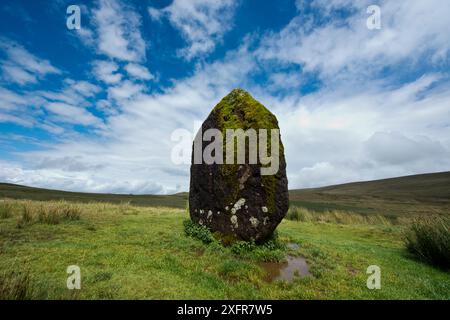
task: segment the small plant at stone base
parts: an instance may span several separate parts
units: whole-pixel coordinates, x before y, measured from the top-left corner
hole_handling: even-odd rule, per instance
[[[286,247],[283,243],[278,240],[278,236],[275,230],[273,235],[262,244],[257,244],[254,242],[239,241],[235,243],[231,246],[231,251],[236,255],[260,261],[271,262],[277,262],[283,260],[285,256],[286,252]]]
[[[222,235],[218,236],[217,232],[213,234],[211,232],[207,227],[199,225],[189,219],[183,220],[184,230],[186,235],[199,240],[206,244],[215,246],[218,251],[220,249],[229,250],[235,255],[244,258],[260,261],[280,261],[284,258],[286,251],[286,246],[278,240],[278,237],[276,232],[262,244],[256,244],[255,242],[243,241],[238,240],[234,237],[230,237]]]
[[[415,220],[406,235],[405,240],[407,250],[422,260],[428,263],[446,270],[450,269],[450,218],[438,216],[428,217]]]
[[[202,241],[203,243],[208,244],[215,241],[215,239],[209,229],[204,226],[199,225],[195,223],[191,220],[187,219],[183,221],[184,229],[186,235],[197,239]]]

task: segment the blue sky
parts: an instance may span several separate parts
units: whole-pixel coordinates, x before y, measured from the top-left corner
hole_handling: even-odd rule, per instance
[[[286,152],[290,188],[310,187],[420,173],[450,170],[450,88],[449,83],[450,7],[445,0],[378,1],[318,0],[311,1],[201,0],[183,1],[131,1],[109,0],[83,1],[13,1],[3,0],[0,9],[0,181],[74,191],[132,193],[169,193],[189,190],[189,165],[173,163],[171,154],[178,141],[173,140],[173,133],[180,129],[194,130],[220,99],[237,86],[247,90],[277,115]],[[81,7],[81,30],[68,30],[66,9],[71,3]],[[374,4],[381,8],[381,29],[369,30],[367,7]]]

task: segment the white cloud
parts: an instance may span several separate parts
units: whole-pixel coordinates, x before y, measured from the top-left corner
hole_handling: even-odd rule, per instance
[[[450,150],[446,150],[439,141],[434,141],[426,136],[418,136],[414,138],[409,138],[397,132],[375,132],[365,143],[365,148],[371,158],[380,163],[384,163],[403,166],[412,162],[419,162],[427,159],[433,161],[436,159],[445,159],[450,157]],[[445,163],[450,161],[442,161]]]
[[[9,123],[7,122],[12,123],[18,124],[25,127],[29,127],[33,126],[34,121],[33,119],[21,117],[14,115],[0,112],[0,123],[2,122]]]
[[[5,88],[0,88],[0,109],[8,110],[13,109],[20,105],[25,105],[28,101],[23,97],[12,91]]]
[[[49,111],[55,115],[55,120],[66,123],[83,125],[86,126],[98,126],[102,124],[101,120],[93,115],[88,111],[82,107],[78,107],[63,103],[53,102],[45,105],[44,107]]]
[[[98,8],[93,10],[94,19],[97,30],[98,40],[98,48],[100,52],[112,58],[128,61],[141,61],[145,60],[146,52],[146,46],[139,29],[141,24],[141,17],[134,11],[132,7],[125,4],[118,0],[98,0]]]
[[[48,74],[59,74],[62,72],[53,66],[51,64],[48,60],[41,59],[30,53],[22,46],[13,41],[3,37],[0,37],[0,48],[5,54],[7,59],[0,62],[4,78],[9,81],[24,85],[28,83],[35,83],[39,79]]]
[[[72,167],[57,162],[53,163],[60,169],[49,169],[43,168],[38,170],[25,168],[17,164],[0,160],[0,181],[19,184],[43,187],[46,188],[71,191],[107,193],[122,193],[126,194],[133,193],[139,194],[144,193],[151,194],[160,193],[164,193],[164,188],[160,184],[151,182],[144,179],[139,179],[131,181],[124,179],[118,179],[114,181],[107,178],[109,175],[117,173],[117,171],[107,171],[107,169],[96,168],[84,173],[78,170],[79,163]],[[58,160],[64,163],[68,158],[62,158]],[[98,153],[97,157],[102,157]]]
[[[195,0],[188,1],[180,0],[174,0],[168,7],[158,10],[154,8],[149,8],[149,13],[152,18],[159,21],[165,15],[174,27],[180,30],[189,46],[181,51],[181,55],[188,60],[209,53],[213,51],[217,43],[221,41],[224,34],[233,28],[232,20],[237,4],[235,0],[209,0],[211,1]]]
[[[10,61],[11,61],[31,72],[38,74],[43,75],[50,73],[61,73],[58,69],[51,65],[49,61],[47,60],[40,59],[28,52],[25,48],[14,42],[7,40],[9,39],[2,38],[2,44],[0,47],[4,50]]]
[[[93,84],[86,81],[76,81],[72,79],[68,79],[64,82],[72,89],[78,93],[85,97],[89,97],[93,96],[101,91],[101,88],[98,86]]]
[[[98,60],[93,62],[93,72],[97,79],[98,79],[108,84],[113,84],[117,83],[121,81],[122,77],[121,73],[117,72],[119,68],[119,67],[115,62],[109,61]]]
[[[21,85],[23,85],[29,83],[34,83],[38,82],[36,76],[19,66],[11,64],[7,62],[4,62],[1,67],[3,72],[3,74],[4,78],[9,81],[17,83]]]
[[[96,102],[96,109],[101,111],[108,116],[115,115],[119,112],[118,111],[116,108],[115,109],[111,101],[106,99],[101,99]]]
[[[108,90],[108,98],[116,100],[119,100],[128,99],[138,94],[144,90],[143,86],[139,84],[136,84],[128,80],[122,82],[118,85],[114,87],[109,87]]]
[[[143,80],[150,80],[154,78],[154,77],[147,68],[141,65],[133,63],[132,63],[125,65],[125,69],[129,75],[135,78]]]
[[[5,88],[0,88],[0,123],[3,122],[13,123],[27,127],[33,127],[36,123],[36,109],[31,106],[40,99],[39,98],[25,94],[21,94],[17,93]]]
[[[57,91],[47,91],[41,90],[28,92],[26,95],[30,101],[30,97],[36,97],[32,103],[37,106],[45,106],[49,102],[56,102],[79,107],[88,107],[92,104],[86,99],[95,97],[101,90],[100,87],[84,80],[76,80],[68,78],[63,81],[63,86],[61,90]],[[30,103],[32,102],[28,101],[26,102]]]
[[[347,18],[339,18],[335,14],[327,23],[317,26],[312,24],[314,18],[301,16],[295,17],[281,32],[267,36],[258,52],[260,58],[268,60],[275,60],[302,65],[305,71],[316,71],[329,80],[334,77],[340,82],[343,76],[353,79],[358,76],[368,77],[373,76],[374,72],[386,66],[394,66],[406,59],[410,68],[416,67],[422,60],[423,55],[432,55],[426,59],[436,63],[445,61],[450,49],[450,44],[443,30],[450,30],[450,6],[442,6],[442,1],[438,0],[425,1],[382,1],[380,5],[382,26],[381,30],[369,30],[366,26],[366,19],[370,16],[366,12],[367,5],[373,4],[368,0],[352,2],[339,0],[333,1],[316,1],[312,4],[321,13],[336,9],[354,9],[354,13]]]

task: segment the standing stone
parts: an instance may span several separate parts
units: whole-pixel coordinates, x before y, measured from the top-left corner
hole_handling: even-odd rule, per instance
[[[276,117],[266,108],[245,91],[240,89],[235,89],[220,101],[205,120],[196,138],[200,143],[201,148],[196,149],[203,151],[214,139],[210,141],[203,141],[202,134],[209,129],[214,128],[220,130],[223,135],[223,158],[224,164],[207,163],[196,164],[194,160],[195,142],[193,148],[189,200],[189,207],[191,219],[198,224],[206,226],[220,238],[234,239],[261,242],[270,237],[277,226],[285,216],[289,206],[288,187],[284,149],[280,139],[278,154],[279,158],[279,168],[275,175],[261,175],[261,167],[268,167],[262,165],[259,156],[256,164],[250,164],[248,140],[245,147],[246,160],[244,164],[227,164],[225,153],[226,129],[256,129],[267,129],[269,133],[267,140],[270,144],[270,129],[279,129]],[[258,150],[263,146],[258,143]],[[270,146],[267,152],[270,157]]]

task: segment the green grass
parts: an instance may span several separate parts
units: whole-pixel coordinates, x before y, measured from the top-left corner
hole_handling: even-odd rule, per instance
[[[408,250],[422,260],[446,270],[450,270],[450,217],[431,216],[424,219],[418,219],[412,223],[410,230],[408,230],[405,242]]]
[[[304,222],[284,220],[278,228],[278,240],[283,244],[290,242],[298,243],[300,247],[294,254],[300,254],[307,258],[313,278],[298,279],[292,283],[280,282],[267,283],[265,271],[259,266],[260,257],[254,253],[255,248],[243,248],[223,247],[215,241],[208,244],[186,235],[183,222],[187,217],[186,210],[163,207],[138,207],[130,205],[116,205],[103,203],[77,204],[80,215],[79,219],[62,219],[57,225],[34,220],[18,229],[17,224],[22,214],[20,209],[25,201],[15,202],[12,215],[0,220],[0,298],[63,299],[292,299],[450,299],[450,274],[421,262],[410,256],[403,244],[405,227],[400,225],[340,224],[316,221]],[[367,267],[374,264],[381,267],[381,290],[370,290],[366,288]],[[81,269],[81,290],[67,290],[66,285],[67,276],[66,270],[69,265],[78,265]],[[33,202],[38,207],[44,203]]]

